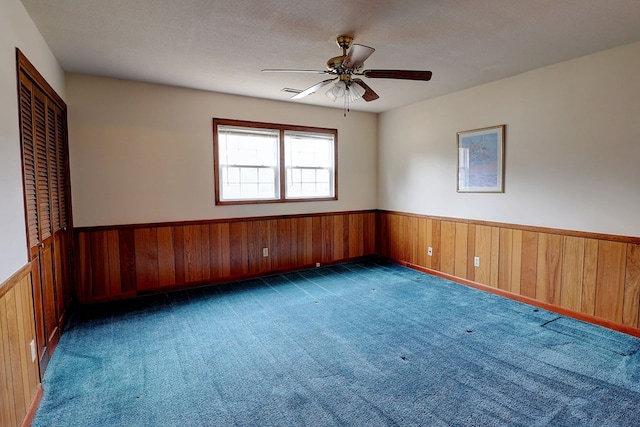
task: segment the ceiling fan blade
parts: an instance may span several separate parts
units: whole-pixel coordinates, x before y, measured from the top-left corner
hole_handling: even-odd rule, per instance
[[[362,72],[362,76],[363,75],[370,78],[378,78],[401,79],[412,80],[429,81],[433,75],[431,71],[402,70],[366,70]]]
[[[332,73],[326,70],[312,70],[290,69],[263,69],[260,71],[265,72],[290,73],[301,73],[322,74],[329,74]]]
[[[320,82],[293,96],[291,99],[300,99],[309,95],[317,91],[328,84],[336,80],[336,78],[331,78],[333,79],[328,79]]]
[[[365,61],[376,49],[370,47],[358,44],[354,44],[349,50],[343,62],[343,67],[348,68],[357,68],[363,65]]]
[[[355,83],[359,85],[364,88],[365,92],[361,99],[363,99],[367,102],[369,102],[375,100],[379,98],[379,95],[370,88],[363,80],[357,78],[352,80]]]

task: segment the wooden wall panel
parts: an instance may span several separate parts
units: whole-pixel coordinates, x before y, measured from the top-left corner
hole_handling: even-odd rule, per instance
[[[109,295],[109,289],[108,285],[109,281],[108,248],[107,231],[102,231],[93,234],[90,236],[91,244],[91,267],[92,276],[91,280],[92,286],[91,291],[91,295]]]
[[[313,217],[303,217],[301,218],[296,218],[295,221],[297,224],[297,266],[306,265],[310,265],[314,262],[313,253],[313,240],[314,236],[313,231]]]
[[[500,269],[498,275],[498,288],[509,291],[512,291],[512,282],[514,262],[514,246],[513,229],[502,228],[499,233],[499,242],[500,248],[499,261]]]
[[[76,235],[75,243],[76,269],[76,292],[79,299],[83,300],[91,298],[92,281],[91,234],[85,233]]]
[[[119,239],[118,233],[116,230],[106,231],[108,267],[109,265],[108,285],[107,287],[109,295],[118,295],[122,293],[121,282],[120,264]]]
[[[334,224],[333,217],[329,216],[322,216],[321,219],[322,252],[321,259],[321,263],[326,263],[330,262],[334,257],[334,249],[333,245],[334,239]],[[359,247],[362,247],[362,238],[358,239],[360,243]],[[363,216],[359,215],[360,219],[360,223],[362,224],[362,217]],[[362,236],[362,230],[359,235]]]
[[[446,221],[442,221],[441,224],[440,266],[440,271],[449,274],[454,275],[455,271],[455,234],[456,230],[454,222]]]
[[[124,294],[129,294],[136,291],[137,287],[135,253],[135,235],[134,230],[130,229],[126,230],[119,230],[118,233],[119,253],[120,259],[120,267],[121,289]],[[81,252],[81,254],[86,254],[85,252]]]
[[[249,270],[248,265],[247,234],[247,224],[243,222],[230,223],[230,272],[231,276],[239,276],[248,275]]]
[[[209,234],[209,226],[191,225],[183,227],[184,251],[184,267],[185,281],[188,283],[196,283],[210,278]]]
[[[521,266],[521,294],[527,297],[536,298],[537,269],[538,239],[538,233],[529,231],[524,231],[522,235]]]
[[[0,425],[5,426],[14,426],[18,425],[16,410],[16,397],[13,388],[13,371],[11,367],[11,356],[9,340],[9,328],[8,324],[6,299],[1,297],[0,302],[0,401]]]
[[[468,262],[468,249],[467,245],[468,241],[468,224],[464,223],[456,223],[455,226],[454,259],[454,273],[457,277],[468,278],[467,272]],[[473,262],[473,258],[471,258],[471,262]]]
[[[568,236],[564,236],[561,273],[561,287],[560,306],[576,311],[580,311],[582,306],[584,267],[585,239],[577,237]]]
[[[39,398],[39,373],[37,359],[32,360],[30,343],[36,339],[34,317],[32,287],[30,269],[26,268],[20,271],[6,282],[0,285],[0,426],[21,426],[34,401]]]
[[[295,264],[291,254],[297,251],[292,251],[293,236],[292,231],[292,220],[287,218],[276,220],[276,226],[272,229],[271,242],[272,246],[275,250],[274,254],[274,258],[272,262],[272,267],[275,271],[279,271],[289,269]]]
[[[377,235],[377,217],[378,215],[374,212],[368,212],[364,214],[364,218],[365,216],[363,233],[364,239],[364,251],[361,256],[365,256],[378,253],[377,246],[378,248]],[[347,254],[343,259],[350,258]]]
[[[385,227],[388,231],[387,236],[387,240],[385,243],[385,251],[388,255],[390,257],[394,259],[400,259],[400,248],[402,244],[400,240],[402,236],[398,225],[399,221],[399,216],[397,215],[391,214],[386,217]]]
[[[428,256],[428,247],[431,246],[429,238],[428,228],[429,220],[426,218],[418,218],[417,229],[417,264],[421,266],[430,268],[431,262],[431,257]]]
[[[261,266],[263,262],[262,247],[268,247],[268,242],[264,242],[263,228],[265,224],[261,222],[248,222],[246,226],[247,233],[245,242],[246,250],[246,255],[248,259],[248,269],[246,273],[251,275],[259,273],[262,269]]]
[[[595,315],[599,317],[619,323],[621,323],[622,319],[624,287],[619,284],[624,282],[625,273],[626,251],[626,244],[617,242],[604,241],[600,241],[598,245],[598,260],[596,290],[596,306]]]
[[[316,214],[280,217],[237,219],[168,224],[149,224],[76,230],[76,249],[78,261],[77,278],[79,284],[78,299],[81,303],[93,302],[134,296],[138,293],[224,281],[281,271],[312,267],[317,263],[332,263],[374,254],[376,250],[376,212],[342,212],[333,214]],[[414,222],[405,222],[405,235]],[[263,248],[268,248],[268,256],[263,256]]]
[[[640,328],[640,245],[628,244],[627,251],[624,296],[623,317],[622,322],[626,325]]]
[[[466,254],[466,279],[475,280],[475,273],[474,258],[476,250],[475,251],[476,245],[475,246],[476,238],[476,225],[472,224],[468,224],[467,231]]]
[[[432,224],[431,228],[428,225],[428,234],[431,230],[431,242],[433,250],[433,255],[431,261],[431,268],[438,270],[442,269],[441,268],[442,240],[442,229],[440,220],[430,220]]]
[[[9,391],[12,407],[8,408],[15,416],[11,418],[19,419],[20,414],[27,414],[27,403],[24,398],[24,384],[21,373],[20,365],[21,361],[20,352],[20,340],[18,336],[17,317],[15,302],[15,291],[11,289],[0,302],[0,317],[4,324],[0,326],[3,330],[3,345],[6,341],[7,345],[4,353],[5,365],[5,372],[11,373],[11,378],[9,382],[11,387]]]
[[[538,301],[544,307],[556,307],[561,313],[578,313],[584,319],[601,319],[601,324],[635,328],[640,337],[640,237],[627,237],[517,225],[381,211],[378,215],[378,238],[381,243],[380,254],[400,262],[420,268],[425,268],[459,278],[464,283],[470,282],[497,288],[496,292],[516,296],[528,301]],[[473,267],[474,256],[480,257],[480,267]],[[433,257],[426,256],[428,246],[433,247]]]
[[[404,232],[408,239],[409,243],[406,247],[407,251],[406,258],[413,264],[417,264],[418,260],[418,236],[417,232],[418,228],[418,218],[412,216],[405,218],[404,227]]]
[[[210,248],[210,256],[211,274],[212,280],[219,280],[230,276],[230,236],[229,232],[230,228],[228,223],[221,224],[219,223],[209,224]]]
[[[159,283],[158,262],[158,251],[157,228],[144,228],[136,229],[134,233],[135,243],[136,278],[138,290],[147,291],[157,288]],[[94,297],[98,298],[101,295],[94,293]],[[94,281],[94,289],[97,285]],[[108,297],[111,295],[105,295]]]
[[[509,291],[519,295],[521,294],[522,257],[522,244],[523,234],[522,230],[513,230],[512,240],[511,271],[511,283],[505,286],[509,287]]]
[[[499,239],[500,229],[497,227],[491,227],[491,239],[490,262],[490,287],[498,288],[499,270],[500,240]]]
[[[272,260],[278,256],[277,251],[271,254],[271,249],[275,243],[271,241],[271,235],[270,230],[275,228],[276,224],[275,220],[266,220],[264,221],[254,221],[253,223],[256,227],[257,231],[255,236],[256,242],[254,253],[257,254],[258,260],[256,273],[266,273],[272,271]],[[262,252],[263,248],[267,248],[269,252],[267,257],[264,257]]]
[[[333,225],[332,225],[334,232],[332,235],[333,239],[332,245],[334,257],[339,258],[345,258],[344,244],[346,239],[347,247],[348,248],[348,225],[347,228],[347,240],[345,237],[344,215],[334,215],[333,218]]]
[[[538,238],[538,244],[536,284],[536,298],[541,301],[560,306],[561,296],[561,274],[562,236],[545,233],[539,233]]]
[[[585,239],[585,247],[583,279],[582,298],[582,308],[581,312],[590,315],[595,315],[596,297],[597,270],[598,264],[598,241],[594,239]]]
[[[176,282],[175,255],[174,248],[174,235],[171,227],[159,227],[157,230],[158,254],[158,281],[160,287],[164,287],[174,285]]]
[[[491,285],[491,264],[492,230],[490,226],[480,225],[476,227],[475,248],[474,257],[480,257],[480,266],[475,268],[474,273],[476,282],[487,285]],[[474,259],[469,260],[473,266]]]

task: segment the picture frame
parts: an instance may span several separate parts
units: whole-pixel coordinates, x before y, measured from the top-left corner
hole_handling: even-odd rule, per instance
[[[504,193],[504,163],[505,131],[506,125],[498,125],[490,127],[458,132],[457,136],[458,158],[457,181],[457,193]]]

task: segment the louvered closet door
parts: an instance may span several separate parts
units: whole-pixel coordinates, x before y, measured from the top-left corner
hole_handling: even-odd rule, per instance
[[[29,253],[32,266],[32,275],[37,343],[41,375],[45,370],[51,355],[59,339],[65,310],[68,305],[69,286],[70,254],[70,247],[67,229],[68,213],[68,175],[66,161],[66,114],[27,76],[20,72],[20,118],[22,141],[25,204]]]
[[[54,104],[49,103],[47,114],[48,154],[52,228],[53,235],[55,280],[56,313],[58,317],[56,321],[60,326],[64,320],[65,307],[70,303],[71,292],[69,286],[64,287],[64,283],[69,283],[70,275],[70,269],[65,254],[70,254],[70,243],[67,223],[66,156],[66,140],[65,136],[66,122],[65,116],[61,109]]]
[[[19,96],[20,102],[20,118],[23,165],[23,175],[27,231],[30,260],[32,264],[32,279],[37,348],[42,373],[48,359],[44,326],[42,289],[40,269],[40,258],[41,240],[38,196],[37,155],[36,150],[35,107],[34,88],[32,82],[25,76],[20,74],[20,88]]]

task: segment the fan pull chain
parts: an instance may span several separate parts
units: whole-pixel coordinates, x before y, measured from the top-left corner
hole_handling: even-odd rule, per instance
[[[349,95],[348,90],[349,92],[349,87],[347,84],[345,88],[344,105],[343,116],[345,117],[347,116],[347,112],[349,112]]]

